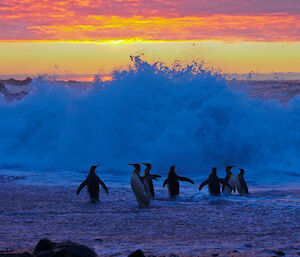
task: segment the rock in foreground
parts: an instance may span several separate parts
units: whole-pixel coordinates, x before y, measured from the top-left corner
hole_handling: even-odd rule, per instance
[[[129,255],[128,257],[145,257],[145,256],[142,250],[139,249]]]
[[[37,257],[97,257],[97,254],[91,249],[89,247],[71,242],[54,243],[47,239],[41,239],[37,245],[34,250],[33,255]]]

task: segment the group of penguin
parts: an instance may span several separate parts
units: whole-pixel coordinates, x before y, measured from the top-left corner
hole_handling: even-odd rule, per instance
[[[237,189],[240,195],[245,195],[249,193],[247,184],[244,178],[244,169],[240,168],[240,172],[235,178],[231,170],[234,166],[226,166],[226,176],[223,180],[217,176],[217,168],[213,167],[208,179],[202,182],[199,187],[199,191],[206,185],[208,185],[210,195],[215,196],[219,196],[221,192],[220,188],[220,184],[222,184],[222,192],[226,194],[230,194]],[[140,177],[141,164],[128,164],[135,167],[130,179],[131,188],[135,196],[139,207],[148,207],[152,198],[154,198],[154,191],[153,180],[156,180],[162,176],[158,175],[154,175],[150,174],[151,167],[152,167],[150,163],[141,163],[146,166],[146,168]],[[104,189],[107,195],[108,193],[108,189],[102,180],[96,175],[95,170],[99,165],[91,166],[89,174],[85,180],[80,185],[77,190],[77,196],[86,185],[92,203],[99,201],[99,183]],[[179,195],[179,181],[185,181],[194,184],[194,182],[189,178],[178,176],[175,171],[176,166],[171,166],[168,177],[163,183],[163,187],[168,186],[168,191],[171,199],[176,199]]]

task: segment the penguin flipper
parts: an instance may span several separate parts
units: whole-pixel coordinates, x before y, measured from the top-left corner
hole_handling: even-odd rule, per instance
[[[168,179],[166,179],[163,184],[163,187],[166,187],[164,186],[168,183]]]
[[[97,179],[99,179],[98,182],[104,189],[105,190],[107,195],[108,195],[108,190],[106,186],[103,181],[99,178]]]
[[[232,186],[224,179],[219,179],[218,182],[222,184],[223,184],[223,187],[225,185],[230,188],[231,192],[233,190]]]
[[[177,178],[181,181],[191,182],[189,183],[195,184],[193,183],[195,182],[190,179],[185,177],[179,177]]]
[[[152,175],[151,173],[151,179],[156,179],[162,177],[159,175]]]
[[[84,180],[80,185],[77,190],[76,194],[79,195],[80,191],[87,185],[87,180]]]
[[[199,187],[199,191],[201,191],[201,190],[206,184],[207,186],[209,182],[207,181],[209,180],[205,180],[204,183],[203,181]]]
[[[226,191],[225,190],[225,184],[222,184],[222,192]],[[235,193],[235,187],[233,188],[231,186],[231,191],[234,190]],[[226,178],[222,180],[226,181],[228,184],[228,180],[226,180]],[[220,181],[220,183],[221,183],[221,182]]]

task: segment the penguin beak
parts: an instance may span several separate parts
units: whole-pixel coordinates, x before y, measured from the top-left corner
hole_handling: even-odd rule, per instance
[[[90,172],[95,172],[96,168],[101,165],[94,165],[90,167]]]
[[[146,165],[146,163],[142,163],[140,164]]]

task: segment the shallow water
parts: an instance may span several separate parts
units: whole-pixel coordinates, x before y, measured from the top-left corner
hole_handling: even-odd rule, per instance
[[[180,199],[173,201],[169,200],[167,190],[162,188],[162,181],[155,182],[156,196],[148,208],[139,209],[133,194],[127,183],[111,183],[109,178],[102,178],[109,188],[108,197],[101,188],[100,202],[96,204],[89,203],[85,188],[78,197],[76,191],[78,184],[66,185],[54,185],[54,183],[35,185],[23,183],[21,179],[2,177],[0,184],[0,251],[12,249],[21,251],[25,249],[32,250],[38,240],[45,237],[57,241],[70,240],[93,247],[100,256],[125,256],[132,251],[140,248],[148,255],[152,254],[157,256],[168,255],[172,253],[182,256],[209,256],[213,253],[218,253],[222,256],[227,256],[228,251],[233,256],[272,256],[272,250],[282,250],[289,256],[296,256],[300,251],[300,190],[271,190],[262,188],[253,190],[250,185],[251,194],[247,197],[233,196],[210,197],[206,189],[199,193],[196,188],[200,185],[193,185],[182,183]]]

